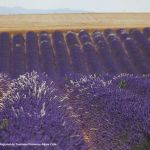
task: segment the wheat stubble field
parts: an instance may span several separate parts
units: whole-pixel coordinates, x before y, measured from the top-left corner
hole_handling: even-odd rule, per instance
[[[83,14],[61,14],[31,15],[16,15],[4,16],[0,16],[0,31],[7,31],[14,32],[21,31],[23,32],[31,30],[35,31],[39,31],[43,30],[50,31],[56,30],[58,29],[63,31],[70,30],[77,31],[75,30],[83,29],[87,29],[91,30],[96,29],[100,29],[102,30],[106,28],[115,28],[113,29],[120,28],[140,28],[150,26],[150,14],[148,13],[97,13],[89,13],[85,14],[81,13]]]

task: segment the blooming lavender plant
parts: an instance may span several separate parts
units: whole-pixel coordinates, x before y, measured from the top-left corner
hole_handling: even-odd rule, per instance
[[[148,27],[147,27],[143,29],[143,34],[146,36],[144,37],[150,38],[150,28]]]
[[[138,149],[141,150],[143,149],[148,150],[150,146],[149,136],[150,138],[149,129],[150,121],[149,123],[150,114],[149,109],[150,105],[149,100],[149,96],[150,80],[149,76],[137,76],[126,74],[122,74],[114,77],[109,81],[104,80],[103,77],[89,76],[84,76],[74,75],[69,77],[66,83],[66,93],[70,98],[70,102],[76,113],[78,114],[83,126],[89,134],[90,139],[94,149],[99,149],[106,150],[110,149],[121,150],[134,150]],[[143,95],[141,92],[144,91]]]
[[[45,31],[41,31],[43,32],[40,32],[39,37],[39,41],[41,42],[44,41],[42,42],[47,41],[50,39],[49,33]]]
[[[118,37],[113,34],[110,34],[108,37],[108,41],[110,46],[112,55],[114,58],[114,59],[120,68],[121,72],[124,73],[134,73],[136,74],[137,72],[135,68],[126,54],[124,50],[123,46],[121,42],[118,38]]]
[[[149,59],[150,55],[150,44],[148,40],[144,35],[144,34],[139,31],[141,30],[136,29],[132,29],[130,30],[130,34],[137,42],[137,43],[141,49],[143,53],[143,54],[149,63],[150,63]]]
[[[70,48],[75,45],[79,45],[79,41],[78,40],[75,32],[72,32],[70,31],[66,33],[66,41],[69,48]]]
[[[81,50],[81,48],[79,44],[79,42],[75,33],[70,31],[71,32],[67,32],[66,36],[66,40],[68,48],[69,48],[72,67],[74,71],[74,72],[79,73],[85,73],[86,71],[85,59]]]
[[[67,49],[67,45],[66,45],[64,37],[62,32],[60,31],[55,31],[52,36],[53,44],[54,50],[55,48],[55,53],[56,63],[58,67],[58,71],[61,77],[62,76],[64,77],[67,73],[71,71],[70,63],[68,54]]]
[[[13,78],[17,78],[19,75],[24,74],[26,69],[25,64],[25,51],[24,38],[22,34],[19,33],[13,36],[13,47],[11,59],[11,74]]]
[[[34,32],[30,32],[32,31],[28,32],[27,31],[26,38],[26,54],[27,60],[26,58],[27,67],[27,71],[29,72],[33,72],[31,71],[36,70],[38,73],[40,69],[39,64],[40,66],[39,61],[39,51],[38,38],[37,34]]]
[[[79,33],[79,38],[81,43],[83,44],[87,42],[92,42],[91,38],[88,32],[89,31],[83,30],[82,29]]]
[[[96,30],[93,34],[93,39],[95,43],[98,53],[99,58],[101,61],[101,63],[106,72],[110,73],[114,73],[119,72],[119,69],[116,68],[117,64],[115,64],[113,59],[110,53],[110,49],[108,44],[104,37],[104,36],[101,32],[97,31]]]
[[[89,42],[85,43],[84,42],[83,48],[86,58],[89,70],[91,73],[103,73],[103,70],[101,65],[99,64],[101,64],[97,56],[96,50],[94,46]]]
[[[134,65],[137,69],[139,72],[139,73],[146,74],[149,72],[149,68],[147,64],[146,63],[145,59],[140,51],[139,47],[138,46],[135,41],[131,38],[129,37],[130,38],[126,38],[125,42],[124,40],[125,47],[128,53],[129,57]]]
[[[0,135],[1,143],[38,143],[36,144],[44,143],[51,144],[47,147],[31,147],[33,148],[39,149],[74,150],[87,150],[88,147],[83,138],[82,132],[78,125],[77,121],[76,116],[72,111],[71,107],[67,103],[67,98],[63,96],[61,92],[56,88],[54,82],[50,80],[47,76],[42,74],[39,75],[35,72],[30,73],[32,74],[26,73],[25,75],[21,75],[18,79],[12,81],[10,86],[12,90],[11,90],[3,100],[4,102],[4,108],[0,112]],[[29,149],[29,147],[19,147],[19,149]]]
[[[56,67],[55,60],[54,51],[49,37],[45,35],[41,35],[40,45],[41,57],[41,68],[42,72],[46,72],[46,74],[48,74],[52,79],[55,75],[56,77],[56,69],[55,65]]]
[[[0,70],[1,72],[10,73],[10,63],[11,47],[11,38],[9,33],[7,32],[2,32],[0,35]]]
[[[85,64],[85,58],[84,58],[82,53],[81,50],[80,46],[76,44],[74,45],[70,48],[70,53],[72,60],[72,64],[74,71],[74,72],[79,73],[86,73],[86,64],[85,66],[86,62]]]

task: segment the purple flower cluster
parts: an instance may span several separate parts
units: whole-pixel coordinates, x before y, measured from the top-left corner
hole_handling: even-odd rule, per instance
[[[90,137],[93,149],[111,150],[109,149],[122,150],[149,150],[150,146],[150,134],[149,130],[150,122],[150,100],[149,102],[150,94],[149,95],[150,87],[150,76],[137,76],[126,74],[122,74],[114,77],[112,76],[112,80],[107,80],[103,77],[75,75],[69,76],[65,86],[67,95],[70,99],[69,101],[75,112],[79,117],[82,123],[82,127],[85,128]]]
[[[57,89],[53,81],[50,80],[47,75],[42,74],[38,75],[37,72],[27,73],[12,81],[10,85],[11,89],[7,95],[3,99],[4,106],[0,113],[0,143],[30,143],[39,144],[46,143],[51,145],[47,147],[30,147],[33,148],[39,149],[74,150],[87,150],[88,147],[84,140],[81,128],[80,129],[79,123],[74,112],[72,111],[72,107],[69,107],[67,97],[64,97],[62,93],[60,92],[59,88]],[[20,149],[29,149],[29,147],[17,147]]]

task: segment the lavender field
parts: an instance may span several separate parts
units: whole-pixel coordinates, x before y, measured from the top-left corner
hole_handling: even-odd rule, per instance
[[[59,31],[49,33],[44,31],[39,33],[32,32],[28,32],[24,35],[20,33],[11,35],[7,32],[0,33],[0,127],[0,149],[4,149],[8,150],[15,149],[24,150],[28,149],[51,150],[150,150],[150,75],[150,28],[144,28],[143,30],[135,29],[126,30],[122,29],[115,30],[107,29],[103,31],[97,30],[90,32],[86,30],[82,30],[77,33],[70,31],[66,33]],[[40,145],[16,146],[1,146],[5,143],[29,143],[38,144],[47,143],[47,146]]]

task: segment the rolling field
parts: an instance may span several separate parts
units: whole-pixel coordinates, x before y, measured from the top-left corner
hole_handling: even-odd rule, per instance
[[[10,150],[15,147],[8,146],[7,143],[30,143],[31,145],[24,146],[15,145],[18,150],[28,150],[32,149],[43,150],[138,150],[149,150],[150,148],[150,82],[150,14],[95,14],[88,14],[60,14],[38,15],[20,15],[0,16],[0,150],[4,143],[5,149]],[[45,146],[41,145],[44,143],[48,144]],[[34,144],[40,144],[39,146]]]

